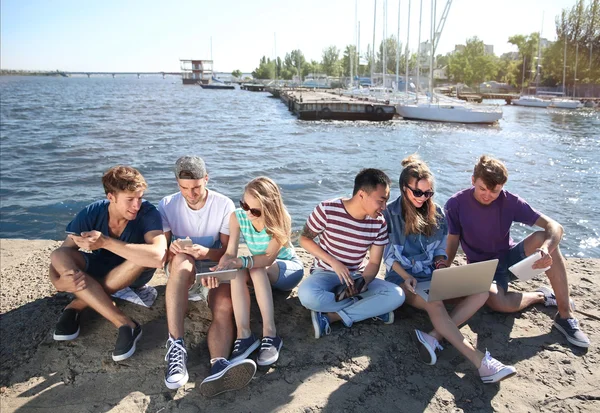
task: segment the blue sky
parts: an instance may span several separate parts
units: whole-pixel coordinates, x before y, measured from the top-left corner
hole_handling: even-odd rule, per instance
[[[133,0],[1,0],[1,67],[7,69],[63,70],[70,71],[179,71],[179,58],[211,59],[211,39],[216,71],[240,70],[250,72],[256,68],[261,57],[283,56],[294,49],[300,49],[308,59],[321,60],[322,50],[333,44],[343,51],[346,45],[356,43],[355,0],[305,0],[299,1],[275,0],[179,1]],[[542,36],[552,40],[556,37],[554,20],[563,8],[571,8],[576,0],[454,0],[438,48],[438,53],[447,53],[471,36],[477,36],[487,44],[492,44],[497,55],[516,49],[507,43],[509,35],[528,34],[542,29]],[[357,0],[360,29],[360,50],[364,52],[373,39],[373,12],[375,0]],[[387,0],[387,33],[396,35],[398,28],[398,0]],[[412,0],[410,49],[417,50],[419,0]],[[386,0],[377,0],[376,45],[383,37],[383,6]],[[431,0],[423,0],[422,41],[428,38]],[[405,42],[408,0],[401,0],[400,40]],[[446,1],[438,0],[438,16]]]

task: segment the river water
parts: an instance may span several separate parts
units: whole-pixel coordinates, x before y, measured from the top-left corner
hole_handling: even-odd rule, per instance
[[[246,183],[253,177],[266,174],[282,187],[285,202],[293,218],[294,231],[299,231],[309,213],[320,200],[351,194],[355,174],[363,167],[377,167],[387,172],[394,183],[392,198],[398,195],[397,182],[402,158],[417,151],[436,174],[436,201],[442,205],[454,192],[469,186],[473,166],[481,153],[491,154],[505,161],[509,170],[507,189],[522,196],[533,206],[561,223],[567,231],[561,247],[566,256],[600,257],[600,112],[554,110],[504,106],[504,118],[496,126],[469,126],[396,120],[384,123],[352,122],[299,122],[280,101],[265,93],[205,90],[196,86],[183,86],[178,77],[89,77],[0,77],[0,238],[64,239],[64,227],[81,208],[104,195],[100,179],[106,169],[118,163],[133,165],[143,173],[149,185],[146,198],[156,204],[163,196],[178,191],[171,167],[179,156],[196,153],[206,160],[210,176],[209,186],[237,201]],[[512,235],[519,240],[532,229],[515,224]]]

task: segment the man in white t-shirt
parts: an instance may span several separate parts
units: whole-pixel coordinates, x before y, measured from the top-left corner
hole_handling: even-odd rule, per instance
[[[169,246],[166,269],[168,279],[166,289],[166,307],[169,336],[167,344],[165,383],[169,389],[176,389],[186,384],[189,378],[186,365],[187,353],[184,342],[184,318],[187,311],[190,288],[194,283],[196,272],[205,272],[219,261],[226,250],[229,239],[229,217],[236,207],[228,197],[206,188],[208,177],[204,161],[198,156],[183,156],[176,161],[175,174],[180,191],[161,200],[158,207]],[[200,384],[200,392],[208,397],[230,390],[240,389],[250,382],[256,371],[255,363],[248,359],[233,363],[228,360],[236,333],[234,324],[230,290],[230,285],[225,283],[220,284],[215,277],[202,278],[203,287],[209,290],[207,300],[213,316],[212,322],[207,334],[207,342],[211,360],[211,374]],[[178,240],[191,238],[193,245],[185,246]]]

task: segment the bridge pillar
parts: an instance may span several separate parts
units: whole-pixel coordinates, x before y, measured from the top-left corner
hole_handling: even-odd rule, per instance
[[[140,78],[140,74],[138,72],[137,76],[138,80]]]
[[[89,79],[91,75],[88,73],[87,72],[87,76]]]
[[[165,79],[165,77],[166,77],[164,72],[162,72],[162,78]]]
[[[115,78],[115,74],[113,72],[112,77]]]

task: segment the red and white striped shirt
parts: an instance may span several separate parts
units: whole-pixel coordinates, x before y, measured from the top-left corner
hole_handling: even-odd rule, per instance
[[[358,271],[371,245],[386,246],[388,242],[387,223],[382,215],[376,218],[367,217],[361,220],[353,218],[347,211],[341,199],[335,199],[322,202],[316,207],[307,220],[307,225],[310,230],[319,234],[319,244],[322,249],[342,263],[351,271]],[[316,269],[333,270],[328,264],[315,257],[312,270]]]

